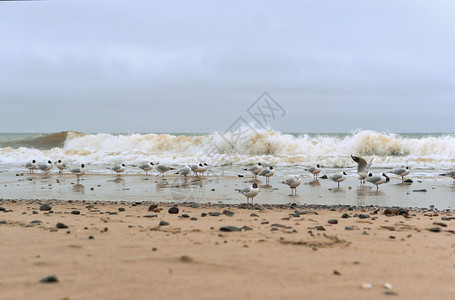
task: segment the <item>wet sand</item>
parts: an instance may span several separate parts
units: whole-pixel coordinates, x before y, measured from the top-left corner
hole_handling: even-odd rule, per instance
[[[425,210],[408,210],[409,216],[394,215],[405,211],[390,211],[393,215],[386,216],[378,207],[314,206],[294,204],[251,206],[218,204],[178,203],[179,212],[171,215],[168,211],[173,204],[156,202],[157,208],[149,212],[150,202],[145,202],[30,200],[0,200],[0,277],[1,299],[303,299],[380,299],[390,297],[398,299],[453,299],[455,294],[455,214],[449,211]],[[58,283],[39,283],[48,275],[56,275]],[[222,226],[234,226],[242,230],[237,232],[220,231]],[[51,211],[41,211],[40,206],[47,203],[51,206]],[[69,228],[57,229],[56,223],[62,223]],[[170,225],[159,226],[162,220]]]

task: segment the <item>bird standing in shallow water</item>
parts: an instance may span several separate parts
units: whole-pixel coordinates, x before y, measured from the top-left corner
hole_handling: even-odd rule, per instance
[[[270,177],[274,175],[275,173],[275,171],[273,167],[271,165],[268,169],[262,170],[259,174],[258,172],[258,176],[264,176],[266,179],[266,184],[269,184],[270,182]]]
[[[120,173],[124,172],[126,168],[125,164],[122,163],[121,165],[115,166],[111,169],[116,172],[118,177],[120,176]]]
[[[237,189],[235,190],[240,192],[239,193],[243,194],[247,199],[247,204],[249,204],[249,200],[251,197],[251,204],[253,204],[253,198],[259,193],[259,189],[257,184],[255,183],[254,182],[252,186],[239,190],[241,189]]]
[[[401,168],[395,169],[391,172],[394,174],[402,177],[402,183],[404,183],[404,176],[408,175],[410,173],[410,169],[408,166],[405,168]]]
[[[369,175],[368,172],[369,168],[372,166],[374,159],[372,159],[369,163],[364,159],[363,158],[351,155],[351,157],[357,164],[357,174],[359,175],[360,179],[360,185],[365,184],[365,180],[368,176]]]
[[[86,165],[82,164],[81,163],[80,168],[76,168],[70,169],[69,170],[71,173],[76,175],[77,177],[77,182],[81,181],[80,180],[80,177],[85,174],[85,166]]]
[[[321,171],[320,165],[318,164],[315,166],[313,166],[307,169],[307,171],[313,174],[314,178],[314,180],[318,180],[318,175]]]
[[[299,177],[295,176],[294,177],[290,177],[286,179],[286,180],[281,183],[283,183],[287,185],[291,188],[291,194],[292,196],[295,190],[295,196],[297,193],[296,194],[296,189],[301,183],[301,179]]]
[[[379,187],[379,185],[390,181],[389,177],[384,173],[383,173],[380,175],[374,175],[371,173],[369,173],[367,179],[366,177],[366,181],[367,181],[375,185],[376,185],[378,191]]]
[[[150,163],[140,165],[139,168],[146,172],[146,175],[148,175],[148,171],[152,170],[153,168],[153,164],[154,166],[153,162],[148,162]]]
[[[30,173],[34,173],[34,171],[37,167],[36,160],[32,160],[31,162],[26,163],[25,167],[28,168]]]
[[[330,179],[333,181],[338,183],[338,189],[340,186],[340,182],[344,181],[346,179],[346,175],[348,175],[344,172],[341,172],[343,173],[331,175],[329,178]]]
[[[250,171],[253,175],[255,179],[259,173],[263,170],[262,164],[260,163],[256,164],[258,165],[243,170]]]

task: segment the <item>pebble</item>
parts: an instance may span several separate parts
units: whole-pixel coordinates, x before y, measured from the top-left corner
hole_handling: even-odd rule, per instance
[[[218,212],[209,212],[209,214],[207,215],[212,216],[220,216],[220,213]]]
[[[72,213],[70,214],[76,215],[80,215],[80,211],[75,210],[70,212]]]
[[[241,231],[241,229],[235,226],[223,226],[218,230],[226,232],[234,232]]]
[[[158,205],[156,204],[151,204],[148,209],[148,211],[154,211],[154,209],[158,208]]]
[[[339,271],[335,270],[333,272],[334,275],[341,275],[341,273]]]
[[[329,222],[327,223],[332,224],[338,224],[338,220],[334,219],[331,219],[327,221]]]
[[[178,214],[179,212],[179,208],[175,206],[173,207],[171,207],[168,211],[169,214]]]
[[[190,220],[195,221],[199,220],[195,217],[191,217]]]
[[[372,284],[368,283],[361,283],[361,288],[365,289],[369,289],[372,288]]]
[[[370,215],[368,214],[360,214],[357,216],[361,219],[371,218],[370,217]]]
[[[345,213],[340,217],[343,218],[350,218],[351,216],[349,214]]]
[[[425,189],[420,189],[416,190],[413,190],[413,192],[427,192],[427,190]]]
[[[121,212],[125,211],[125,208],[121,207],[117,209],[119,210],[117,211]]]
[[[40,211],[50,211],[52,208],[50,205],[46,204],[40,206]]]
[[[387,290],[383,292],[385,293],[383,294],[390,296],[396,296],[399,294],[393,291]]]
[[[250,217],[259,217],[257,214],[253,213],[252,214],[251,212]]]
[[[435,228],[429,228],[428,231],[433,232],[441,232],[441,228],[437,227],[433,227]]]
[[[346,226],[345,229],[346,230],[355,230],[355,227],[350,226]]]
[[[189,215],[185,213],[186,214],[182,214],[181,217],[184,218],[189,218],[190,216]]]
[[[64,229],[69,228],[68,226],[63,223],[60,223],[60,222],[56,224],[56,228],[60,229]]]
[[[159,226],[167,226],[170,224],[168,222],[164,221],[160,221]]]
[[[155,214],[149,214],[151,215],[146,215],[142,217],[149,218],[153,218],[158,216]]]
[[[320,226],[316,226],[316,230],[321,231],[326,231],[326,230],[323,226],[319,225]]]
[[[384,215],[398,215],[399,212],[398,209],[394,208],[386,208],[384,211]]]
[[[207,215],[207,213],[201,213],[201,217],[206,217]]]
[[[443,227],[447,227],[447,224],[440,222],[434,222],[433,225],[435,225]]]
[[[4,207],[0,207],[0,211],[5,211],[6,209]]]
[[[55,275],[51,275],[49,276],[48,276],[40,280],[40,283],[58,283],[59,281]]]
[[[88,239],[94,239],[94,236],[89,236]]]

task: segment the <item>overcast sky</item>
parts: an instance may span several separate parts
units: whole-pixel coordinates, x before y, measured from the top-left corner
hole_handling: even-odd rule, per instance
[[[393,132],[455,132],[455,1],[398,1],[350,1],[174,1],[50,0],[45,1],[0,1],[0,97],[1,107],[0,132],[54,132],[64,130],[75,130],[85,132],[198,132],[223,131],[241,115],[248,122],[252,119],[245,110],[266,90],[287,113],[272,122],[272,128],[284,132],[349,132],[359,129]]]

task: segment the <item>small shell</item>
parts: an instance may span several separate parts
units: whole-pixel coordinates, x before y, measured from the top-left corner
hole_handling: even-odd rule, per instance
[[[368,289],[372,288],[372,284],[368,283],[361,283],[361,288],[364,289]]]
[[[389,290],[393,288],[393,286],[389,283],[384,283],[384,288],[389,289]]]

